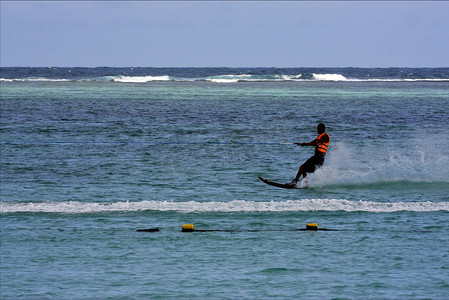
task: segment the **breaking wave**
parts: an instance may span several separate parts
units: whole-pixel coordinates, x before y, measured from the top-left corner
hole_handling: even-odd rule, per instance
[[[134,83],[142,83],[156,81],[169,81],[171,80],[169,76],[165,75],[166,76],[113,76],[112,75],[111,80],[115,82]]]
[[[380,213],[384,213],[404,211],[419,212],[449,211],[449,202],[403,202],[391,203],[364,201],[352,201],[341,199],[302,199],[304,200],[273,201],[265,202],[238,200],[227,202],[211,201],[213,202],[200,202],[192,201],[184,202],[162,201],[118,202],[108,203],[86,202],[68,201],[70,202],[34,202],[18,203],[0,202],[0,209],[1,213],[67,213],[71,214],[109,212],[159,211],[164,212],[197,213],[224,212],[292,212],[325,211],[366,212]]]
[[[56,77],[56,79],[40,77],[31,77],[27,78],[15,78],[11,79],[7,78],[0,78],[0,82],[66,82],[73,81],[75,80],[67,79],[62,79],[64,78],[58,79]]]
[[[0,78],[0,82],[87,82],[91,81],[96,82],[138,83],[161,82],[205,82],[218,83],[257,82],[315,82],[319,81],[330,82],[420,82],[449,82],[449,78],[432,78],[410,77],[403,77],[399,78],[395,77],[381,77],[375,78],[368,75],[362,77],[356,76],[349,76],[338,73],[303,73],[294,75],[282,74],[234,74],[216,75],[200,77],[180,77],[168,75],[151,76],[153,75],[137,76],[111,75],[94,77],[72,78],[58,78],[36,77],[14,78]]]
[[[317,74],[313,73],[312,75],[315,80],[324,81],[347,81],[347,78],[340,74]]]

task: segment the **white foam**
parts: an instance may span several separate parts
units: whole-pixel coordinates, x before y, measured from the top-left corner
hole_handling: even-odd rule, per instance
[[[352,201],[341,199],[304,199],[302,200],[274,201],[264,202],[238,200],[227,202],[211,201],[213,202],[199,202],[193,201],[183,202],[161,201],[120,202],[106,203],[84,202],[71,201],[67,202],[14,203],[6,202],[0,202],[0,209],[1,213],[17,213],[21,212],[36,213],[86,213],[152,211],[189,213],[232,212],[293,212],[316,211],[370,212],[379,213],[404,211],[421,212],[444,211],[449,211],[449,202],[403,202],[391,203],[364,201]]]
[[[347,80],[343,75],[339,74],[320,74],[312,73],[313,77],[315,80],[326,81],[347,81]]]
[[[0,81],[9,82],[65,82],[72,81],[69,79],[55,79],[40,77],[36,77],[34,78],[24,78],[20,79],[18,78],[12,79],[0,78]]]
[[[250,81],[252,77],[252,75],[244,74],[239,75],[235,75],[229,74],[231,75],[225,75],[213,76],[205,78],[206,81],[217,83],[233,83],[244,80],[246,81]]]
[[[239,81],[239,79],[233,78],[225,79],[227,78],[207,78],[206,81],[217,83],[235,83]]]
[[[269,81],[308,81],[303,79],[302,78],[302,74],[294,75],[288,75],[282,74],[280,75],[274,75],[272,80],[266,80]]]
[[[381,78],[361,79],[352,78],[350,79],[345,79],[345,81],[352,82],[445,82],[449,81],[449,79],[443,79],[445,78],[440,79],[436,78],[430,78],[416,79],[406,78],[402,79],[398,78]]]
[[[288,80],[298,81],[299,80],[303,80],[302,78],[302,74],[297,74],[299,75],[291,75],[293,76],[284,75],[282,76],[287,76],[288,78]]]
[[[311,79],[303,78],[302,74],[294,75],[277,74],[271,75],[250,75],[246,74],[238,75],[223,75],[200,78],[183,78],[171,77],[167,75],[161,76],[107,76],[91,78],[75,79],[55,78],[57,79],[39,77],[33,78],[0,78],[0,82],[63,82],[106,81],[110,81],[126,83],[143,83],[155,81],[168,81],[185,82],[206,81],[214,83],[258,82],[266,82],[289,81],[301,82],[318,81],[335,81],[358,82],[448,82],[449,78],[429,78],[417,79],[407,78],[403,79],[397,78],[347,78],[340,74],[318,74],[314,73]]]
[[[288,81],[300,81],[302,74],[296,75],[283,75],[285,74],[277,75],[279,74],[271,75],[259,75],[241,74],[239,75],[222,75],[206,77],[204,80],[209,82],[220,83],[225,83],[248,82],[267,82]]]
[[[170,77],[167,75],[163,75],[165,76],[121,76],[113,77],[113,81],[117,82],[130,83],[143,83],[155,81],[170,81]]]

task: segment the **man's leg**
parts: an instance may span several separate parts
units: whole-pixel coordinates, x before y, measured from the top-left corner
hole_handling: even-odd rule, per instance
[[[301,165],[294,180],[295,184],[296,183],[298,182],[300,177],[301,177],[302,174],[304,179],[306,176],[307,178],[307,174],[304,170],[304,165],[305,164]]]

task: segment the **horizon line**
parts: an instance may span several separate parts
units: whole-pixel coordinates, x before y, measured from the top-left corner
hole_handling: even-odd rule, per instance
[[[4,66],[0,65],[0,69],[3,68],[144,68],[167,69],[171,68],[184,69],[190,69],[195,68],[199,69],[216,68],[239,69],[245,68],[254,69],[260,68],[261,69],[283,69],[318,68],[339,68],[343,69],[347,68],[362,69],[376,69],[399,68],[412,68],[416,69],[423,68],[433,68],[431,69],[440,68],[449,68],[449,66],[373,66],[369,67],[355,66],[287,66],[282,67],[278,66],[200,66],[202,67],[194,66],[100,66],[102,65],[96,66]]]

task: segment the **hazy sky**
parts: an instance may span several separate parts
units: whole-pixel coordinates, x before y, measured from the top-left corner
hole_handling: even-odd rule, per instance
[[[207,1],[138,1],[134,2],[108,1],[93,2],[89,1],[48,1],[1,1],[1,66],[79,66],[206,67],[210,66],[251,67],[449,67],[449,1],[395,1],[292,1],[280,2],[263,1],[229,2]]]

